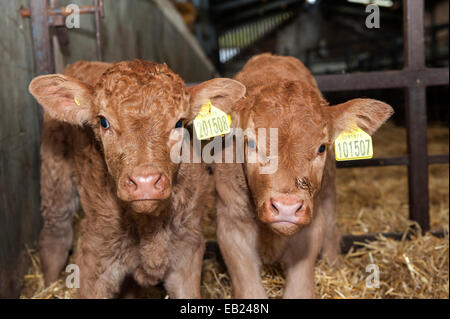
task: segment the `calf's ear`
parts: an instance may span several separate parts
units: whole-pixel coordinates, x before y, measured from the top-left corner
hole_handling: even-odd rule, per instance
[[[194,118],[200,110],[203,104],[210,100],[212,104],[227,113],[231,112],[236,102],[244,96],[246,92],[246,87],[241,83],[235,80],[224,78],[217,78],[202,83],[190,88],[189,87],[190,95],[191,112]]]
[[[89,86],[71,77],[59,74],[53,74],[36,77],[32,80],[29,86],[29,91],[42,106],[47,114],[52,118],[77,125],[81,125],[90,119],[90,108],[92,97],[92,88]]]
[[[356,126],[360,128],[371,135],[394,113],[392,107],[387,104],[377,100],[371,99],[354,99],[344,103],[330,107],[330,114],[334,129],[333,141],[341,132]]]

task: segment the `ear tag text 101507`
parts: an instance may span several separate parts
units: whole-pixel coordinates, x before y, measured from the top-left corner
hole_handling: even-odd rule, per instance
[[[336,161],[345,161],[352,160],[369,159],[373,157],[373,149],[372,140],[371,136],[358,127],[350,130],[341,132],[336,139],[334,144]]]

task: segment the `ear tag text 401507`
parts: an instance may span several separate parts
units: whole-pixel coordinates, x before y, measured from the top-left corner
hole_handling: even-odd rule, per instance
[[[193,122],[196,135],[199,140],[204,140],[209,138],[226,134],[230,132],[231,119],[229,115],[213,105],[209,99],[205,104],[203,104],[200,111],[196,117]]]
[[[368,159],[373,157],[373,149],[372,140],[371,136],[359,128],[355,128],[347,131],[341,132],[339,136],[336,139],[334,144],[336,161],[344,161],[353,160]]]

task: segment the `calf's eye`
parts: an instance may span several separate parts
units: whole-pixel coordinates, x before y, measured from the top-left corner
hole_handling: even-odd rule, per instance
[[[326,148],[327,147],[323,144],[319,147],[318,152],[320,154],[324,152],[325,152]]]
[[[181,128],[183,125],[183,120],[181,119],[178,121],[177,122],[175,125],[175,128]]]
[[[110,126],[110,125],[107,119],[106,118],[101,116],[99,119],[100,120],[100,124],[104,129],[108,129]]]

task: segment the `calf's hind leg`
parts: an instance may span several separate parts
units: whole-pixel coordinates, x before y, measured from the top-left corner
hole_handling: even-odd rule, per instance
[[[46,286],[57,280],[62,269],[66,263],[73,239],[72,222],[73,215],[78,208],[78,197],[74,177],[74,168],[70,156],[70,145],[67,140],[69,135],[67,130],[70,130],[66,124],[59,123],[45,118],[43,127],[41,147],[41,208],[43,219],[43,229],[41,230],[39,244],[39,251],[44,279]]]

